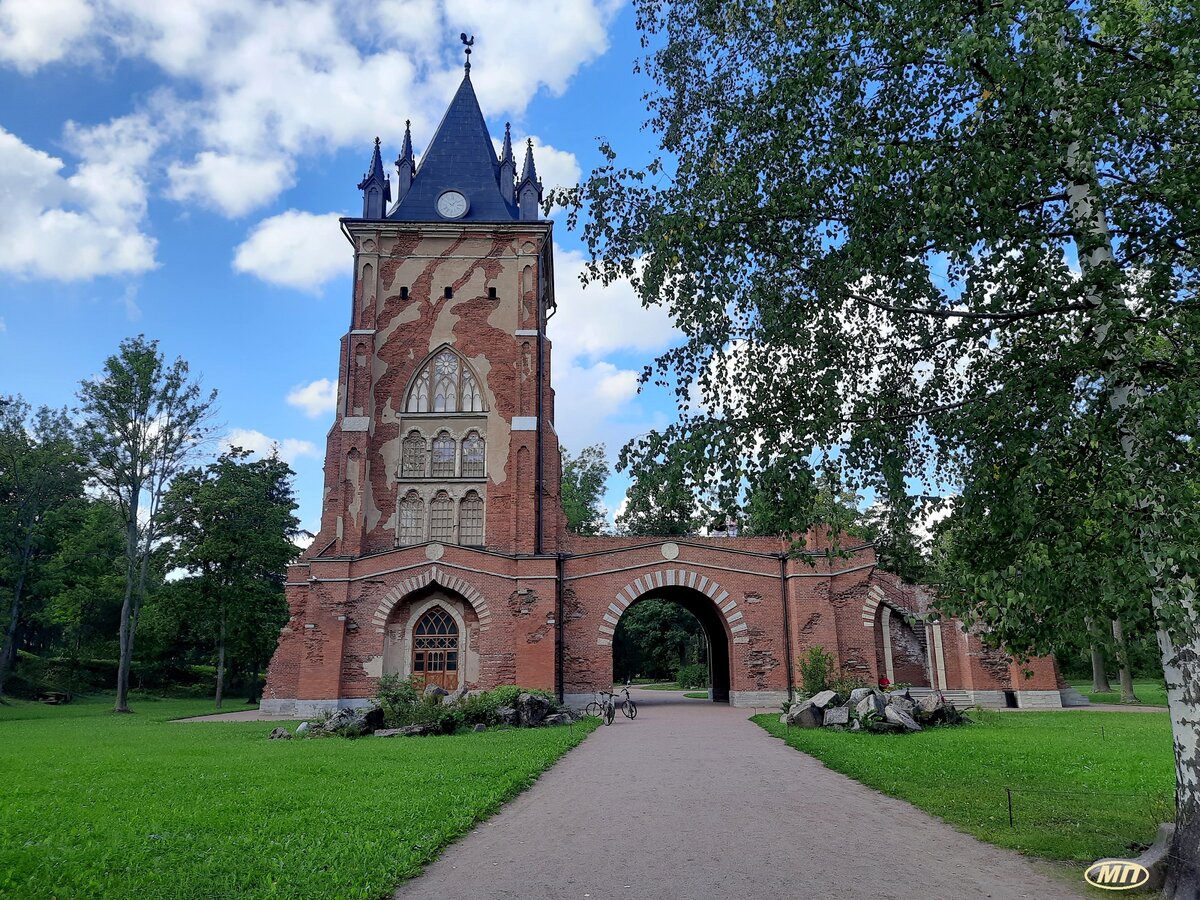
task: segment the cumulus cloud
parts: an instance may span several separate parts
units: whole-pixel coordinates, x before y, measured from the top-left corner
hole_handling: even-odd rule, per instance
[[[237,271],[253,275],[268,283],[318,294],[326,283],[341,275],[349,275],[350,271],[346,246],[339,233],[338,213],[330,213],[318,215],[293,209],[259,222],[246,239],[236,250],[233,265]]]
[[[93,13],[85,0],[3,0],[0,4],[0,63],[12,66],[24,74],[32,73],[42,66],[60,60],[87,33],[93,22]]]
[[[167,196],[179,201],[193,201],[231,217],[239,217],[268,202],[282,190],[292,184],[289,168],[284,160],[250,158],[240,155],[203,151],[190,163],[172,163],[168,169],[170,184]]]
[[[260,456],[268,455],[273,451],[277,452],[279,457],[290,464],[301,456],[318,456],[317,447],[310,441],[291,438],[276,440],[256,430],[239,428],[231,430],[222,443],[226,447],[239,447]]]
[[[68,123],[65,131],[67,142],[82,160],[72,175],[64,177],[64,161],[30,146],[0,126],[0,194],[5,200],[4,216],[0,218],[0,271],[19,275],[69,281],[89,279],[99,275],[139,273],[155,267],[155,240],[141,231],[146,212],[147,194],[144,178],[151,159],[161,141],[145,116],[131,115],[91,129]]]
[[[310,417],[315,417],[335,411],[337,396],[337,383],[330,379],[320,378],[308,384],[296,386],[286,397],[288,403],[301,409]]]

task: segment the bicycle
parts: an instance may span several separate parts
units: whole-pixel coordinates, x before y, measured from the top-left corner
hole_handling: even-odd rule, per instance
[[[606,725],[611,725],[615,718],[616,708],[615,699],[616,695],[610,692],[602,691],[596,691],[597,697],[602,699],[590,702],[585,708],[585,715],[597,717],[603,719]]]
[[[621,704],[621,710],[624,715],[631,720],[635,718],[638,712],[636,704],[630,696],[628,684],[622,690],[624,698]]]

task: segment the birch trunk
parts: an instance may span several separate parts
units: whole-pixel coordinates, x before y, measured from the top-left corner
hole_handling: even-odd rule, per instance
[[[1164,895],[1169,900],[1200,899],[1200,635],[1196,627],[1195,594],[1182,600],[1188,631],[1175,638],[1163,628],[1156,630],[1167,688],[1168,706],[1172,724],[1176,774],[1176,822]],[[1117,265],[1105,211],[1094,203],[1095,166],[1081,159],[1079,143],[1071,143],[1066,152],[1067,169],[1077,176],[1067,187],[1068,206],[1079,241],[1081,269],[1085,272],[1099,265]],[[1129,336],[1111,332],[1116,313],[1123,312],[1121,298],[1093,295],[1088,298],[1097,317],[1096,340],[1104,355],[1110,407],[1119,417],[1119,445],[1127,463],[1140,463],[1138,437],[1127,416],[1134,387],[1115,376],[1129,351]],[[1152,605],[1159,622],[1172,602],[1166,583],[1169,575],[1149,549],[1142,550],[1150,579]],[[1155,518],[1153,497],[1144,496],[1145,519],[1138,532],[1143,549],[1159,545],[1162,531]],[[1093,248],[1086,254],[1082,252],[1085,243]]]

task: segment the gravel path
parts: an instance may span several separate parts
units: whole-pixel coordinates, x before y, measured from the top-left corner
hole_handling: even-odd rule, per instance
[[[1047,900],[1084,897],[1084,885],[1012,853],[975,840],[911,806],[864,787],[783,744],[746,719],[750,711],[636,691],[641,715],[599,729],[501,812],[448,849],[424,874],[399,888],[397,899],[521,900],[743,898],[855,898]]]

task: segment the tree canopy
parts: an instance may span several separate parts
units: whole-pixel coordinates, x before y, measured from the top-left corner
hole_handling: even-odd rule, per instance
[[[604,531],[606,511],[603,502],[603,496],[607,481],[611,473],[603,443],[586,447],[576,456],[572,456],[565,447],[561,449],[562,459],[561,502],[567,521],[567,529],[580,535],[595,535]]]

